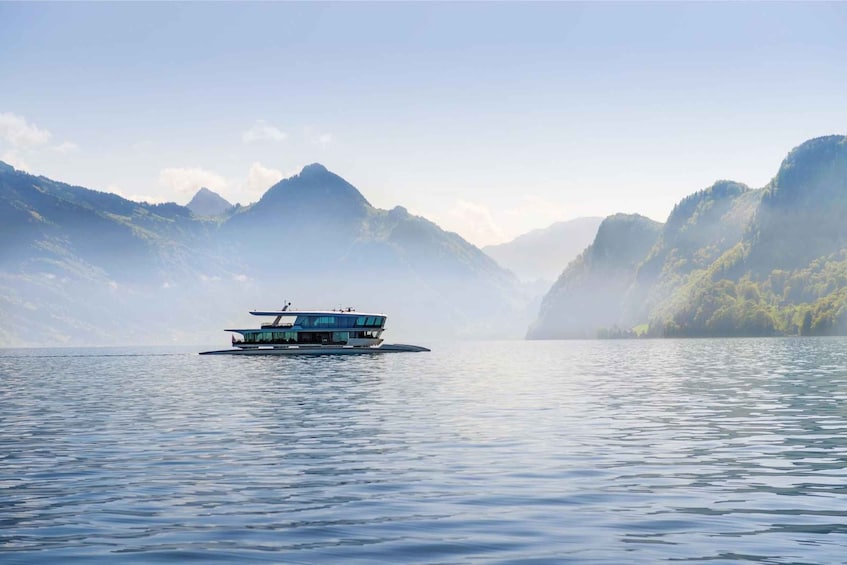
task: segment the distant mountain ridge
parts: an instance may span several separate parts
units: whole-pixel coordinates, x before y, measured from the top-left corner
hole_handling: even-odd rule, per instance
[[[234,206],[217,193],[205,187],[201,187],[198,191],[185,206],[196,216],[207,217],[219,216],[225,213]]]
[[[184,342],[206,343],[227,338],[220,330],[256,307],[266,308],[287,298],[304,307],[354,306],[388,313],[393,337],[405,333],[411,338],[460,335],[516,337],[529,318],[517,279],[464,239],[398,207],[389,211],[374,208],[354,186],[317,163],[304,168],[301,173],[272,186],[259,201],[208,220],[177,204],[150,205],[24,173],[4,164],[0,166],[0,306],[0,345],[75,345]],[[504,326],[501,321],[504,312],[519,323]]]
[[[606,295],[606,302],[618,305],[614,312],[605,311],[602,315],[586,312],[575,328],[557,325],[557,315],[584,298],[572,281],[579,279],[602,280],[600,269],[582,263],[569,266],[545,298],[540,314],[527,335],[532,338],[555,338],[581,336],[709,336],[826,335],[847,333],[847,136],[835,135],[811,139],[790,151],[770,184],[755,190],[733,181],[721,181],[682,200],[674,209],[653,245],[646,249],[629,275],[621,277],[621,285]],[[623,234],[609,244],[613,246],[628,246]]]
[[[317,163],[271,187],[259,201],[208,219],[174,203],[151,205],[21,172],[0,162],[0,346],[211,343],[222,340],[221,328],[244,318],[245,311],[291,300],[303,307],[356,306],[389,314],[392,338],[515,337],[526,327],[530,338],[662,336],[817,335],[847,334],[847,136],[835,135],[808,140],[790,152],[769,184],[756,190],[734,181],[722,180],[679,201],[664,225],[637,215],[617,214],[602,221],[591,244],[563,270],[548,292],[533,324],[526,307],[533,300],[514,275],[470,243],[399,206],[387,211],[373,207],[354,186]]]
[[[534,230],[519,236],[509,242],[483,247],[482,250],[500,264],[513,272],[521,279],[525,281],[543,280],[554,281],[570,261],[576,258],[593,240],[603,219],[599,217],[585,217],[554,223],[546,228]]]

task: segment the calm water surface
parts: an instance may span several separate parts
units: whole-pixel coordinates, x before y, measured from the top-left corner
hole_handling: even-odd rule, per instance
[[[283,358],[201,357],[186,349],[0,350],[0,563],[216,561],[303,563],[652,563],[674,561],[793,563],[844,563],[847,559],[847,339],[753,339],[727,340],[550,342],[483,342],[435,345],[431,353],[357,357]]]

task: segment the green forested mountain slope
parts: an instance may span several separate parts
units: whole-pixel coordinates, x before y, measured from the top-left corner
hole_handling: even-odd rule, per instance
[[[165,305],[166,300],[146,294],[138,295],[138,288],[159,288],[178,278],[184,278],[202,266],[205,272],[214,273],[220,266],[203,248],[213,227],[206,222],[192,220],[187,209],[174,204],[154,205],[133,202],[115,195],[73,186],[24,173],[5,165],[0,167],[0,345],[50,344],[57,345],[71,343],[76,336],[85,343],[109,342],[121,335],[116,329],[127,326],[127,333],[150,335],[143,325],[133,324],[141,312],[152,314]],[[152,324],[150,332],[161,331],[161,324]]]
[[[783,162],[776,176],[763,190],[762,197],[741,241],[715,261],[702,278],[674,297],[672,305],[657,313],[650,325],[653,335],[753,335],[798,334],[814,335],[843,334],[847,329],[847,168],[847,139],[843,136],[828,136],[811,140],[794,149]]]
[[[138,279],[159,279],[164,272],[172,273],[176,270],[192,269],[191,260],[201,258],[200,243],[207,240],[214,225],[204,221],[193,220],[186,208],[173,204],[153,205],[133,202],[112,194],[94,191],[26,174],[7,167],[0,171],[0,232],[3,238],[0,248],[0,267],[11,268],[19,272],[61,272],[63,268],[92,268],[113,280]],[[140,263],[146,266],[142,271],[137,268]]]
[[[634,284],[629,288],[625,301],[627,308],[621,324],[625,326],[641,324],[649,316],[666,310],[670,297],[690,282],[701,277],[722,254],[740,242],[761,198],[761,190],[751,190],[743,184],[730,181],[719,181],[710,187],[686,197],[674,207],[656,244],[639,265]]]
[[[626,334],[631,328],[650,336],[826,335],[847,333],[847,137],[829,136],[807,141],[789,153],[773,180],[766,187],[754,191],[738,183],[722,181],[681,201],[672,212],[655,244],[638,260],[633,279],[616,298],[604,291],[597,293],[622,303],[621,314],[600,333]],[[576,294],[562,285],[561,278],[546,297],[539,319],[546,319],[555,308],[562,314]],[[571,337],[569,332],[558,332],[547,337]],[[582,331],[589,332],[593,323],[585,323]],[[531,328],[529,337],[539,337]],[[615,245],[628,245],[622,240]]]

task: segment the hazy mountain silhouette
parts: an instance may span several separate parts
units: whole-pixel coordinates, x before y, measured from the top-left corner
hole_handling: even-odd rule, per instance
[[[317,163],[271,187],[258,202],[208,219],[174,203],[151,205],[25,173],[0,162],[0,345],[62,345],[137,343],[209,343],[226,338],[219,329],[244,319],[248,309],[276,307],[286,298],[301,307],[353,306],[388,313],[393,338],[415,340],[457,336],[514,337],[531,321],[526,308],[533,298],[515,276],[465,239],[401,208],[375,209],[354,186]],[[808,141],[791,151],[768,186],[755,190],[733,181],[721,181],[680,201],[663,225],[635,214],[606,217],[586,251],[568,264],[544,299],[529,336],[539,338],[645,335],[664,336],[814,334],[847,333],[847,137],[829,136]],[[547,245],[543,236],[535,248],[529,235],[512,243],[528,256]],[[538,252],[557,262],[568,261],[555,250]]]
[[[207,220],[176,204],[150,205],[24,173],[3,164],[0,168],[0,256],[0,345],[204,342],[226,339],[220,329],[244,317],[247,309],[276,307],[286,298],[302,308],[352,306],[388,313],[392,335],[411,339],[461,335],[516,336],[530,319],[515,277],[462,238],[398,207],[389,211],[373,208],[356,188],[318,164],[306,166],[300,174],[276,184],[255,204],[232,210],[231,215]],[[504,315],[513,321],[503,325]]]
[[[216,192],[202,186],[198,191],[186,205],[186,206],[195,216],[208,217],[220,216],[230,210],[234,206]]]
[[[220,230],[242,261],[260,278],[283,277],[285,292],[314,297],[321,303],[354,304],[363,308],[363,297],[373,297],[368,307],[392,313],[392,327],[425,330],[440,335],[517,336],[522,333],[520,323],[529,323],[528,301],[514,276],[455,233],[446,232],[430,221],[410,214],[400,206],[388,211],[374,208],[355,187],[319,164],[304,167],[302,172],[271,187],[257,203],[243,208],[224,223]],[[503,312],[509,312],[518,323],[506,326],[499,321]],[[492,305],[502,309],[499,315]]]
[[[546,228],[533,230],[505,243],[483,247],[482,250],[500,264],[513,272],[522,280],[528,282],[540,279],[552,282],[561,274],[563,267],[572,261],[592,242],[603,217],[584,217],[555,223]]]
[[[624,299],[627,290],[634,280],[637,267],[658,239],[662,224],[640,215],[617,214],[606,218],[600,225],[593,243],[576,259],[570,263],[544,298],[539,316],[528,332],[529,339],[570,338],[594,338],[599,330],[617,325],[625,308]]]

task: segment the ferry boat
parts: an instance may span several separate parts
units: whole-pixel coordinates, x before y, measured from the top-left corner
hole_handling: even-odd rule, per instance
[[[403,344],[383,344],[382,334],[387,317],[383,314],[359,312],[351,308],[322,311],[307,311],[289,310],[290,302],[279,311],[251,311],[250,315],[272,318],[271,322],[261,324],[259,328],[223,330],[232,333],[232,349],[200,352],[201,355],[219,354],[242,355],[308,355],[385,353],[392,352],[422,352],[431,350],[425,347]]]

